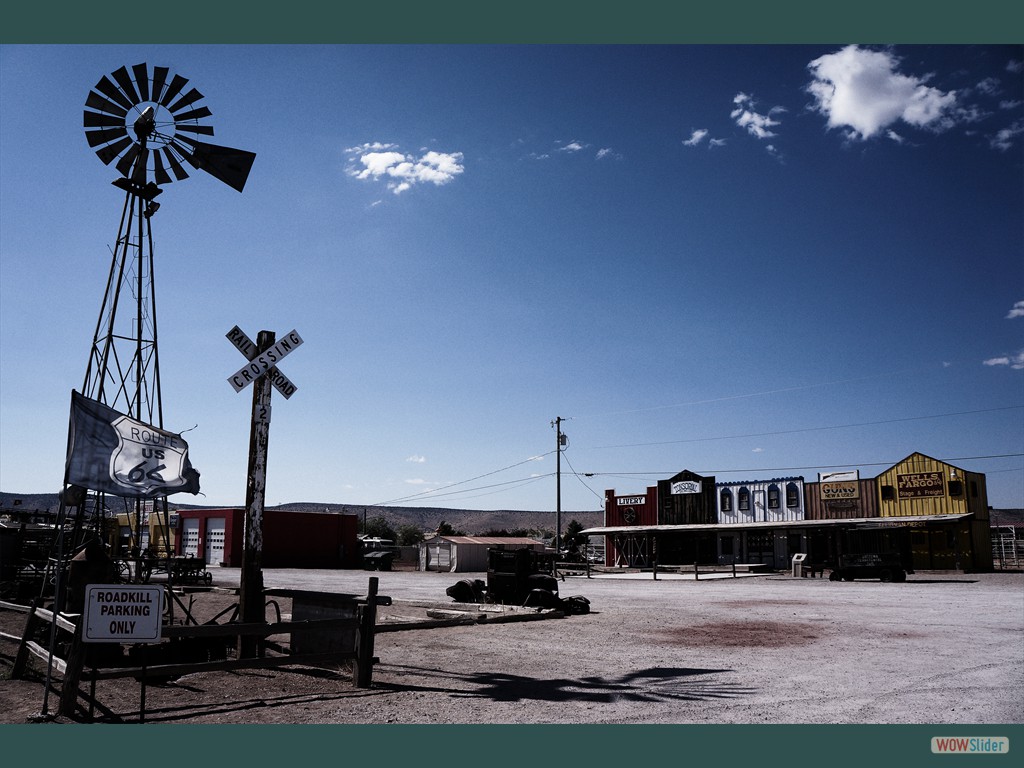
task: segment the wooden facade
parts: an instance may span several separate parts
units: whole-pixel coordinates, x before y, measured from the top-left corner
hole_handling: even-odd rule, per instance
[[[716,484],[717,520],[719,524],[738,524],[760,522],[793,522],[805,519],[804,499],[805,493],[803,477],[789,477],[760,481],[740,481]]]
[[[685,470],[668,479],[659,481],[657,491],[659,501],[658,525],[684,525],[707,524],[716,522],[715,488],[715,478],[701,476]]]
[[[978,519],[988,520],[987,494],[984,475],[969,472],[919,453],[914,453],[876,478],[879,497],[879,513],[881,517],[894,517],[928,515],[972,514]]]
[[[879,517],[877,486],[875,478],[860,478],[843,484],[844,489],[837,491],[834,483],[809,482],[804,484],[805,494],[806,520],[823,520]]]

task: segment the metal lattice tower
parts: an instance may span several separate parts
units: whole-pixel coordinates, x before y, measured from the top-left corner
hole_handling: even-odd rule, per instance
[[[159,428],[164,427],[159,358],[155,266],[151,219],[161,205],[155,201],[163,185],[189,178],[185,165],[204,171],[241,192],[256,154],[202,142],[196,137],[213,135],[213,127],[202,122],[213,113],[199,103],[204,97],[197,89],[188,87],[188,80],[164,67],[142,64],[121,68],[101,78],[87,96],[83,117],[86,139],[101,160],[122,174],[112,183],[125,193],[111,264],[88,359],[81,393],[118,411]],[[142,544],[143,501],[136,499],[113,500],[98,493],[78,506],[95,518],[126,511],[135,522],[129,546],[139,549]],[[145,511],[163,512],[164,541],[169,545],[166,497],[155,500]]]

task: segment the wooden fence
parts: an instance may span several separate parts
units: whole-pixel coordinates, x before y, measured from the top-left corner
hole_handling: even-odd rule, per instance
[[[73,717],[80,694],[80,682],[90,682],[89,712],[92,716],[97,681],[128,677],[138,678],[141,685],[140,721],[144,719],[146,679],[180,676],[201,672],[300,665],[316,666],[349,660],[353,662],[353,684],[363,689],[371,685],[373,664],[380,661],[373,656],[377,606],[391,604],[390,597],[377,595],[378,579],[370,576],[367,596],[330,595],[335,603],[350,603],[352,617],[266,623],[211,623],[199,625],[163,625],[160,639],[168,642],[222,638],[235,638],[237,648],[242,637],[256,637],[257,655],[250,658],[228,658],[205,662],[143,664],[132,666],[93,666],[88,663],[87,644],[82,639],[82,614],[56,614],[40,607],[38,599],[30,606],[0,602],[0,610],[13,610],[28,614],[22,637],[0,632],[0,639],[19,643],[11,671],[11,679],[23,678],[30,655],[38,656],[54,672],[63,677],[58,714]],[[268,639],[277,635],[305,635],[321,633],[355,636],[350,647],[339,647],[320,652],[297,653]],[[62,632],[68,651],[66,659],[59,657],[34,639],[43,625]],[[142,648],[139,656],[145,660],[151,648],[161,647],[162,643]]]

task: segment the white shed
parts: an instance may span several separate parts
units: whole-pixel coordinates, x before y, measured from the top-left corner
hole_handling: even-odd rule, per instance
[[[486,572],[488,565],[488,548],[512,550],[526,548],[542,551],[546,548],[543,543],[527,537],[482,537],[460,536],[435,536],[420,543],[419,548],[419,570],[424,571],[449,572]]]

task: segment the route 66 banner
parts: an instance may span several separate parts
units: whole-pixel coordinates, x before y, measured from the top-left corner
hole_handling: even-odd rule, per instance
[[[184,491],[194,494],[199,493],[199,474],[189,463],[187,443],[181,436],[152,426],[120,413],[73,390],[65,479],[67,483],[123,497],[153,498]]]

